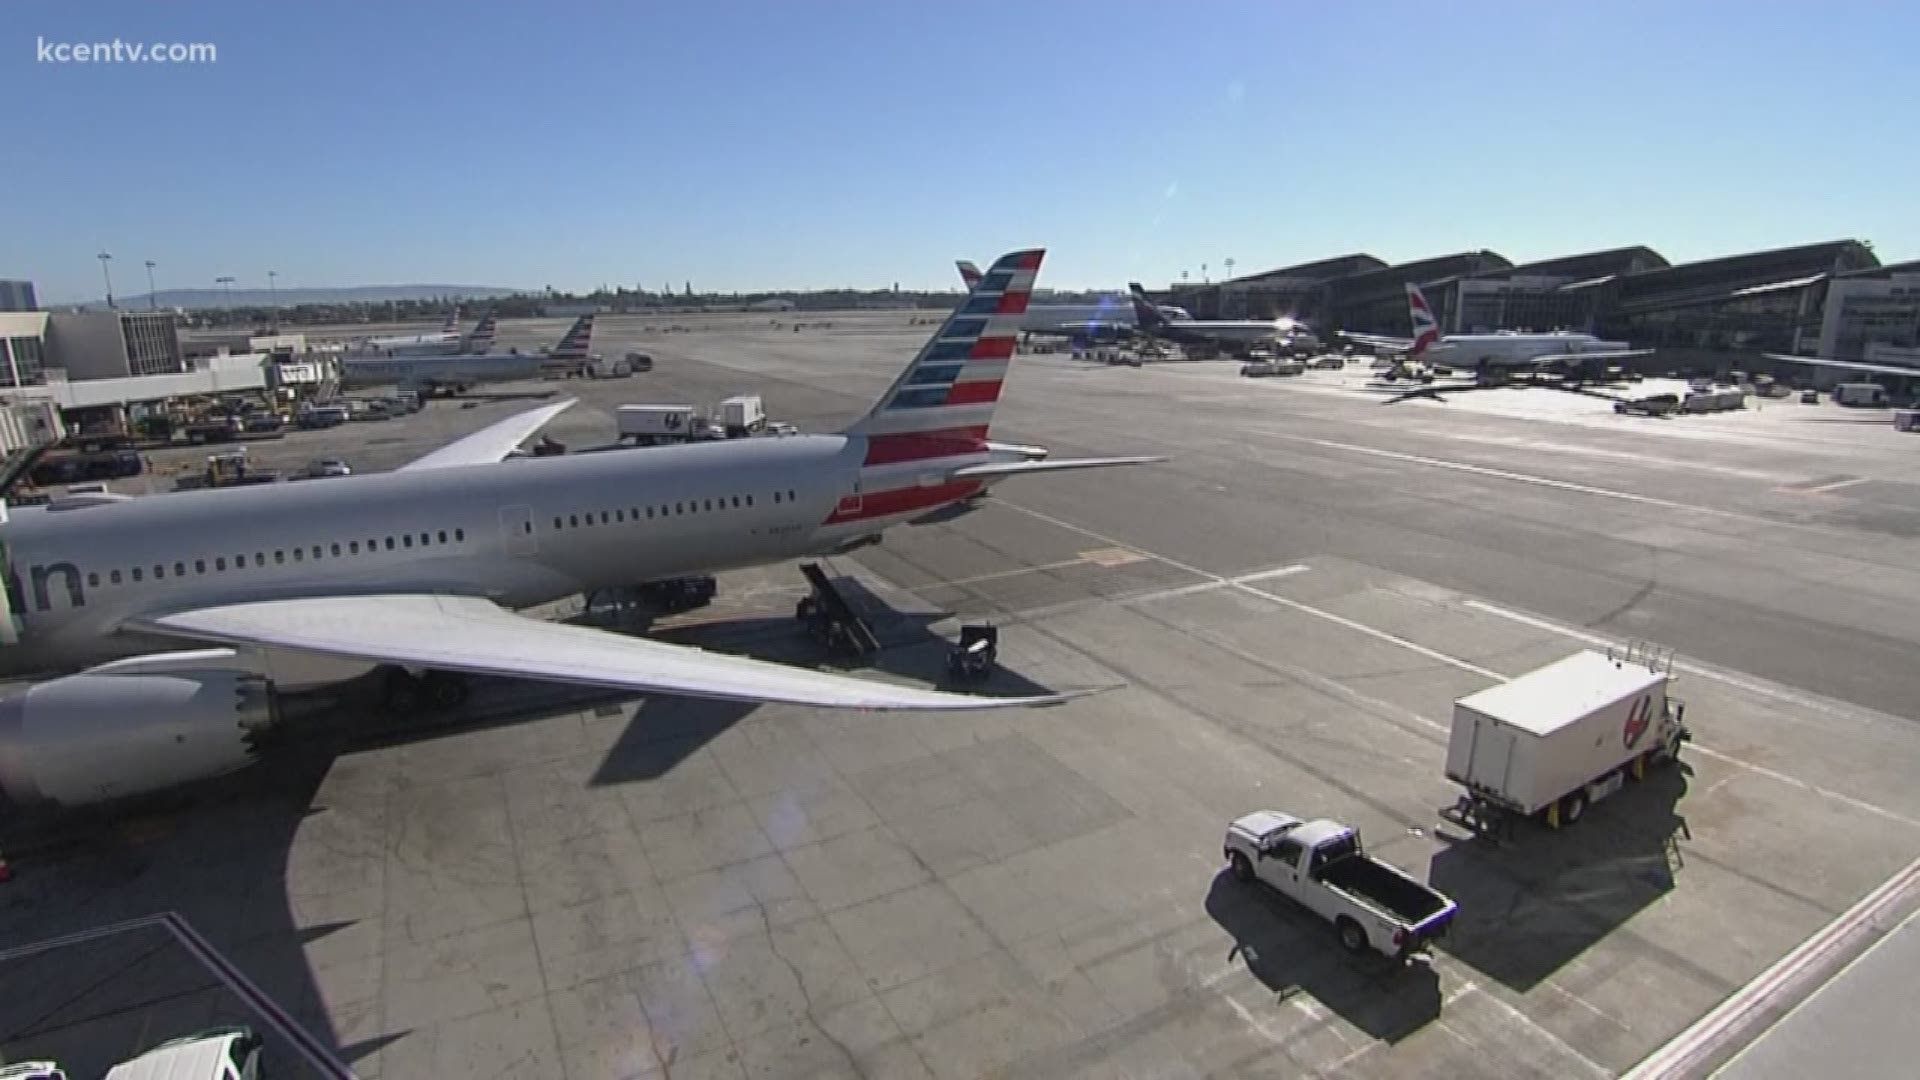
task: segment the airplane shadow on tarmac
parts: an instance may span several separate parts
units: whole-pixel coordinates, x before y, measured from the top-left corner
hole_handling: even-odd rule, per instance
[[[0,816],[0,846],[14,861],[18,878],[0,888],[0,949],[167,911],[177,912],[320,1043],[350,1066],[405,1036],[405,1031],[356,1040],[354,1031],[378,1030],[379,999],[352,1001],[319,991],[314,964],[365,964],[363,936],[379,924],[355,905],[385,847],[379,810],[387,790],[376,760],[358,752],[519,723],[569,709],[619,715],[636,694],[519,680],[479,678],[468,706],[447,715],[395,721],[381,717],[375,705],[377,678],[346,685],[289,706],[290,737],[247,770],[130,803],[33,819]],[[0,995],[0,1052],[7,1061],[41,1051],[64,1062],[73,1075],[94,1075],[170,1036],[223,1023],[244,1023],[266,1033],[272,1072],[303,1076],[291,1051],[235,998],[178,951],[153,950],[132,960],[85,959],[59,950],[0,966],[0,985],[36,987],[35,995]],[[644,698],[589,783],[609,785],[663,777],[759,704],[663,697]],[[930,629],[945,613],[902,613],[885,607],[869,594],[856,599],[875,625],[884,648],[870,657],[835,661],[850,673],[884,671],[927,685],[943,679],[947,641]],[[789,617],[726,619],[656,631],[654,637],[818,668],[829,655]],[[949,688],[997,696],[1042,693],[1047,689],[1003,669],[981,683]],[[623,629],[646,627],[643,614]]]
[[[1373,1038],[1391,1043],[1401,1041],[1440,1015],[1442,1000],[1438,977],[1429,964],[1399,964],[1377,954],[1351,955],[1340,946],[1329,924],[1265,886],[1238,882],[1224,869],[1215,876],[1205,901],[1205,910],[1233,940],[1227,959],[1241,964],[1275,995],[1276,1006],[1303,992]]]
[[[1496,845],[1473,837],[1457,839],[1443,832],[1450,845],[1437,853],[1430,864],[1428,883],[1458,903],[1459,913],[1439,947],[1469,966],[1513,989],[1527,991],[1618,929],[1673,888],[1682,863],[1677,839],[1689,835],[1686,820],[1676,809],[1691,775],[1683,755],[1681,763],[1658,766],[1642,782],[1633,782],[1591,808],[1579,821],[1554,832],[1535,822],[1518,822],[1511,838]]]

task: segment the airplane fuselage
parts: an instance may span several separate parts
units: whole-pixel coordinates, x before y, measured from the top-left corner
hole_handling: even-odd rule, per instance
[[[287,484],[169,493],[66,509],[10,508],[1,532],[13,640],[0,646],[0,676],[60,672],[121,657],[191,647],[187,642],[120,631],[122,621],[144,614],[282,597],[391,592],[481,594],[508,608],[527,608],[604,587],[779,561],[826,551],[980,490],[979,481],[925,488],[858,504],[864,438],[821,434],[541,458],[410,472],[379,473]]]
[[[341,384],[347,389],[383,385],[446,385],[468,386],[494,382],[515,381],[538,378],[542,373],[544,357],[528,354],[503,353],[437,356],[345,356],[340,360]]]
[[[1590,333],[1538,333],[1449,335],[1440,339],[1426,354],[1436,363],[1469,367],[1492,366],[1521,363],[1537,357],[1588,352],[1621,352],[1631,348],[1627,343],[1601,340]]]

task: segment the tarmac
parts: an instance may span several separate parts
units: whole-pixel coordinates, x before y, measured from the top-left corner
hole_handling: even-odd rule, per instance
[[[1920,857],[1919,620],[1920,485],[1910,478],[1914,438],[1848,410],[1770,401],[1747,413],[1656,419],[1615,416],[1605,401],[1524,389],[1386,406],[1359,370],[1249,381],[1226,361],[1110,367],[1023,354],[1010,374],[993,437],[1080,454],[1168,454],[1165,465],[1009,479],[974,509],[896,531],[833,568],[859,584],[888,647],[863,665],[878,676],[934,682],[962,621],[1001,625],[1001,668],[982,693],[1125,684],[1054,708],[926,716],[619,697],[536,684],[492,682],[451,722],[394,726],[349,694],[304,708],[293,743],[262,766],[168,801],[14,846],[16,880],[0,888],[0,949],[162,911],[175,912],[358,1076],[1604,1077],[1626,1073]],[[772,418],[830,431],[862,414],[929,333],[903,313],[600,319],[595,352],[649,351],[656,369],[633,378],[499,387],[407,417],[252,443],[265,468],[339,454],[361,470],[386,468],[552,395],[581,398],[549,431],[572,450],[611,442],[614,406],[763,394]],[[1435,814],[1458,794],[1442,773],[1452,700],[1580,649],[1634,639],[1670,646],[1695,738],[1681,764],[1609,798],[1568,831],[1525,830],[1504,846],[1460,837]],[[1374,854],[1432,882],[1462,909],[1430,968],[1348,957],[1314,917],[1221,875],[1221,837],[1229,819],[1262,807],[1356,824]],[[251,1016],[225,982],[162,950],[129,964],[124,945],[79,945],[0,963],[3,985],[45,988],[0,1001],[0,1054],[58,1056],[82,1077],[173,1033]],[[669,639],[801,663],[831,664],[791,625],[800,574],[781,565],[722,576],[714,605],[650,627]],[[570,319],[506,323],[501,346],[551,343]],[[270,1040],[273,1067],[305,1076],[292,1049]],[[205,456],[182,450],[152,455],[161,468]]]

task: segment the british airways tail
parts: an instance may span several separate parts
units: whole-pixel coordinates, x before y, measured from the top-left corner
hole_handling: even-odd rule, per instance
[[[1408,354],[1409,359],[1417,360],[1440,341],[1438,321],[1418,284],[1406,283],[1413,337]]]
[[[965,286],[970,290],[978,284],[982,277],[981,272],[975,264],[967,260],[957,260],[956,265]]]
[[[559,361],[586,361],[589,357],[589,351],[595,316],[591,312],[579,317],[549,354],[549,359]]]
[[[864,440],[861,481],[864,494],[837,510],[829,525],[925,511],[976,494],[990,483],[1022,473],[1161,461],[1163,457],[1126,457],[1068,460],[995,461],[988,435],[1044,251],[1037,249],[1013,252],[996,260],[866,416],[845,430],[846,435]]]

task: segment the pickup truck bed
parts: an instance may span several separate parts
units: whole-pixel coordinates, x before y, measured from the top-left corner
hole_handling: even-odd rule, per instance
[[[1326,867],[1320,876],[1327,884],[1373,903],[1411,925],[1418,925],[1445,909],[1448,900],[1432,889],[1398,874],[1361,854],[1357,854],[1337,860]]]

